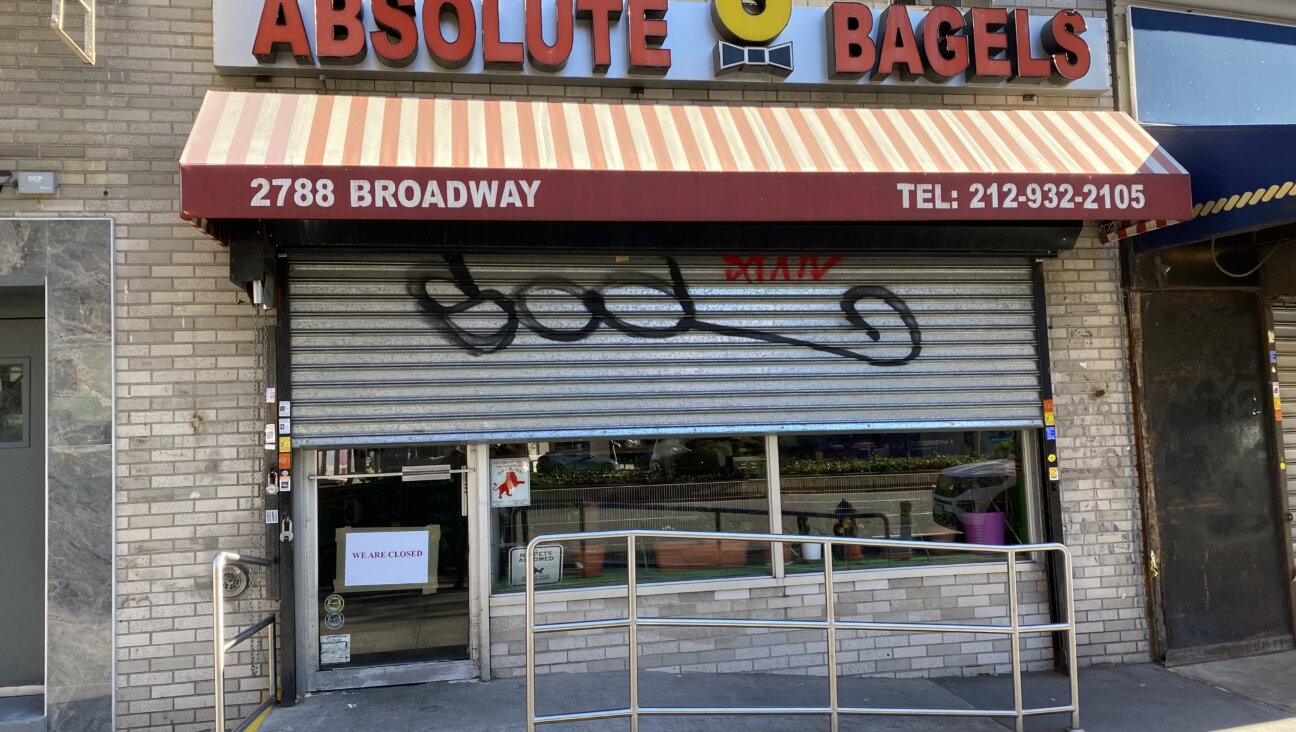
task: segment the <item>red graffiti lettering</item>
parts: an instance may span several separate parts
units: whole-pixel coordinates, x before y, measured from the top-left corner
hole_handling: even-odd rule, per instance
[[[743,257],[739,256],[725,256],[723,259],[727,267],[724,273],[726,281],[771,282],[781,280],[788,281],[809,279],[818,282],[842,260],[841,256],[828,257],[821,263],[819,256],[777,257],[766,267],[766,257],[760,256]],[[795,259],[797,264],[794,272],[791,262]]]

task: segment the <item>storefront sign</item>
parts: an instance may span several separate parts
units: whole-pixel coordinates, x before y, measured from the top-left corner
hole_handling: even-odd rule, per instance
[[[491,482],[490,500],[492,508],[526,507],[530,505],[530,461],[524,458],[490,460]]]
[[[563,551],[561,546],[554,545],[535,548],[533,568],[536,586],[560,583],[562,578],[562,559]],[[526,585],[525,547],[515,547],[510,550],[509,579],[510,585],[516,587]]]
[[[1033,15],[1022,9],[976,8],[963,12],[947,5],[921,10],[900,4],[874,9],[857,2],[836,2],[827,7],[793,7],[792,0],[766,0],[753,8],[737,0],[237,0],[214,3],[215,66],[224,73],[331,73],[348,76],[514,79],[585,83],[607,80],[649,85],[694,85],[722,80],[770,85],[979,91],[1012,83],[1023,92],[1103,93],[1109,86],[1106,21],[1065,9],[1050,15]]]
[[[335,579],[335,592],[377,589],[422,589],[426,592],[435,592],[437,583],[437,551],[440,539],[440,526],[431,525],[426,527],[390,529],[363,529],[341,528],[336,531],[337,553],[337,575]]]

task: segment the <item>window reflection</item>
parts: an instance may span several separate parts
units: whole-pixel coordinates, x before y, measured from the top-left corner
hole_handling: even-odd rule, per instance
[[[530,506],[496,509],[496,589],[504,591],[520,589],[509,563],[519,561],[509,553],[536,536],[546,534],[635,529],[698,531],[767,532],[769,512],[763,437],[598,440],[500,445],[492,448],[491,459],[526,458],[531,466]],[[746,574],[754,567],[769,566],[768,550],[758,543],[718,541],[646,540],[639,551],[640,581],[671,581]],[[561,586],[624,581],[627,559],[623,543],[586,542],[570,542],[564,549]]]
[[[784,436],[779,438],[781,497],[784,533],[832,536],[997,544],[1023,543],[1028,535],[1024,485],[1020,467],[1019,432],[1012,431],[937,432]],[[836,556],[850,567],[885,566],[897,562],[931,563],[985,558],[946,550],[873,550],[857,547],[836,547]],[[818,569],[817,546],[794,547],[790,571]]]
[[[784,534],[899,539],[946,544],[1027,544],[1032,523],[1022,459],[1022,443],[1029,433],[999,430],[785,435],[778,438],[781,529]],[[702,532],[766,533],[770,524],[764,436],[585,440],[495,445],[489,457],[526,472],[503,481],[502,489],[529,482],[527,503],[494,510],[493,539],[494,585],[497,592],[519,591],[525,581],[522,547],[535,536],[633,529]],[[764,542],[643,539],[637,550],[640,582],[671,581],[768,574],[771,570],[770,545]],[[623,539],[608,543],[590,540],[565,542],[561,556],[550,556],[539,589],[624,583],[628,562]],[[837,546],[834,558],[842,569],[967,562],[995,559],[946,546],[913,550]],[[791,573],[822,570],[822,544],[787,542],[782,545],[784,567]]]
[[[0,365],[0,443],[26,443],[24,420],[25,395],[25,370],[23,364],[9,363]]]

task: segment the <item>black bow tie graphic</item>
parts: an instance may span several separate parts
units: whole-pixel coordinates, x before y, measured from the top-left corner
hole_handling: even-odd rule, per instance
[[[716,74],[732,71],[742,70],[753,67],[760,67],[767,72],[785,76],[793,71],[792,42],[769,47],[753,46],[742,46],[720,41],[715,49]]]

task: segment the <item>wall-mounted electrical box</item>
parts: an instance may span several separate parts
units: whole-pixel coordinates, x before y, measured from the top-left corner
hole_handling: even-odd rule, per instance
[[[51,196],[56,195],[58,186],[56,175],[52,172],[35,172],[21,171],[16,174],[19,195],[38,196]]]

